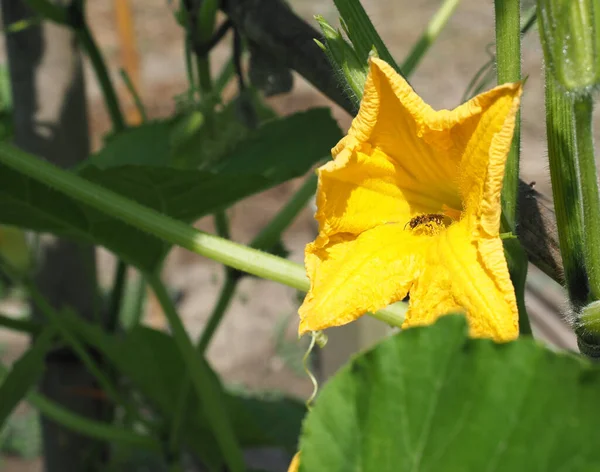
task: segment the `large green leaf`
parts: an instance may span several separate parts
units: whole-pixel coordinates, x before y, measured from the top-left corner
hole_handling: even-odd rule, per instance
[[[138,133],[128,134],[134,142],[129,144],[115,137],[108,143],[119,148],[119,152],[105,151],[105,159],[94,161],[104,169],[88,165],[79,172],[83,177],[170,216],[189,222],[250,195],[302,175],[329,152],[331,147],[342,136],[338,127],[327,109],[314,109],[281,119],[271,121],[252,133],[229,154],[218,161],[215,166],[203,171],[168,167],[158,167],[156,163],[169,157],[145,156],[147,165],[125,165],[134,162],[140,162],[140,156],[131,156],[137,148],[141,153],[162,152],[169,148],[157,143],[167,135],[156,130],[157,138],[150,147],[146,146]],[[54,190],[0,165],[0,222],[43,232],[50,232],[104,246],[143,271],[152,271],[162,259],[168,248],[165,243],[89,207],[73,200]]]
[[[499,345],[487,340],[468,339],[465,318],[453,315],[441,318],[434,326],[406,330],[354,359],[325,386],[314,408],[305,421],[301,445],[301,472],[325,471],[330,472],[419,472],[430,471],[459,472],[504,471],[543,472],[591,472],[600,470],[600,453],[598,449],[600,416],[600,367],[569,354],[552,352],[529,338]]]
[[[0,429],[10,414],[18,404],[35,385],[43,372],[45,356],[51,345],[51,342],[55,332],[53,328],[46,328],[36,339],[32,346],[16,361],[9,372],[4,376],[0,371]]]

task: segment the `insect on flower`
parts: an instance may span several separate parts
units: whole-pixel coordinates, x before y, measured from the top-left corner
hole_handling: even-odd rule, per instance
[[[425,226],[429,229],[434,230],[435,228],[443,225],[445,216],[441,214],[422,214],[414,217],[408,222],[405,224],[404,229],[409,225],[410,229],[415,229],[419,226]]]

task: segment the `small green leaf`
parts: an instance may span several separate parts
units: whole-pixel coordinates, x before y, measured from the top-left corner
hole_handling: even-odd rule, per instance
[[[47,328],[38,336],[32,346],[13,364],[12,368],[4,377],[0,386],[0,429],[8,417],[21,400],[22,401],[30,390],[34,387],[43,372],[45,356],[51,345],[55,332],[53,328]]]
[[[600,367],[569,354],[552,352],[529,338],[502,344],[467,337],[467,327],[463,316],[443,316],[434,326],[410,329],[382,342],[373,349],[357,357],[326,385],[306,421],[300,447],[302,454],[300,471],[346,472],[352,470],[367,472],[413,472],[436,471],[453,472],[508,471],[539,472],[556,471],[587,472],[600,470],[600,457],[597,446],[600,411],[597,406],[600,387]]]

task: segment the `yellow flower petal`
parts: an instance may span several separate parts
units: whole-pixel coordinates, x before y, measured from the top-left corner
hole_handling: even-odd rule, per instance
[[[297,452],[294,456],[292,460],[288,469],[288,472],[298,472],[300,463],[300,452]]]
[[[320,225],[318,238],[306,248],[306,266],[312,287],[300,310],[300,333],[348,323],[368,311],[374,311],[403,298],[410,289],[410,308],[405,325],[427,324],[446,312],[460,310],[467,312],[472,336],[493,338],[500,341],[512,339],[517,335],[517,308],[499,236],[500,194],[506,158],[510,145],[521,92],[521,84],[505,84],[479,96],[453,110],[435,111],[421,100],[405,80],[383,61],[372,59],[360,110],[348,134],[332,151],[335,160],[320,168],[316,218]]]
[[[358,152],[345,152],[334,161],[328,163],[319,169],[319,186],[317,194],[317,202],[318,210],[315,217],[319,223],[322,237],[339,233],[348,233],[356,235],[381,224],[410,220],[410,208],[399,186],[399,174],[395,165],[383,153],[375,151],[367,153],[360,151]]]
[[[427,236],[416,236],[400,224],[380,225],[357,236],[346,233],[339,234],[331,238],[325,246],[321,247],[314,243],[307,246],[305,261],[308,275],[311,281],[311,288],[300,310],[300,334],[348,323],[358,318],[368,311],[375,311],[404,298],[423,263],[424,253],[427,249],[427,242],[435,239]]]
[[[348,148],[352,149],[363,143],[369,143],[372,147],[380,150],[396,163],[401,177],[409,188],[422,191],[425,184],[428,188],[428,197],[435,202],[426,212],[437,212],[443,204],[460,210],[460,198],[456,184],[458,179],[459,155],[453,152],[448,152],[452,145],[445,121],[448,112],[436,112],[417,95],[406,81],[384,62],[378,59],[372,59],[359,114],[354,120],[347,136],[333,150],[334,158]],[[440,159],[440,150],[444,158]]]
[[[491,238],[472,242],[469,237],[470,231],[468,225],[464,222],[453,225],[436,239],[428,251],[424,269],[411,290],[409,307],[403,327],[431,324],[440,316],[453,312],[464,312],[467,316],[471,337],[490,337],[497,341],[509,341],[518,337],[518,322],[516,302],[506,263],[503,256],[502,244],[500,238]]]

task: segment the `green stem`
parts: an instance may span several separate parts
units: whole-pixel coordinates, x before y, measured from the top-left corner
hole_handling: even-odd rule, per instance
[[[575,136],[583,211],[584,245],[584,256],[589,282],[591,301],[600,300],[600,202],[598,184],[598,178],[593,143],[592,117],[593,105],[593,99],[591,94],[575,97],[573,105],[574,112]]]
[[[111,291],[107,316],[105,325],[108,332],[113,332],[117,329],[119,321],[120,309],[122,305],[125,288],[127,269],[126,264],[119,260],[115,269],[115,273],[113,279],[113,287]]]
[[[4,315],[0,314],[0,327],[6,328],[11,330],[29,334],[34,335],[39,334],[43,327],[38,323],[27,320],[15,319],[11,317]]]
[[[430,21],[426,29],[417,42],[403,63],[400,68],[404,76],[407,77],[412,74],[414,70],[446,25],[460,2],[460,0],[445,0]]]
[[[186,70],[186,74],[188,81],[189,86],[189,90],[188,98],[190,102],[193,102],[195,89],[196,89],[196,79],[194,74],[193,63],[193,57],[191,49],[191,38],[189,33],[186,34],[186,39],[184,43],[184,53]]]
[[[520,0],[495,0],[496,28],[496,57],[497,79],[498,84],[510,82],[518,82],[521,78],[521,44]],[[520,125],[520,115],[517,114],[513,138],[507,158],[502,193],[502,230],[516,233],[517,210],[519,179]],[[528,260],[526,254],[518,240],[504,240],[504,246],[510,275],[515,291],[519,316],[519,325],[521,334],[530,335],[531,329],[524,299]]]
[[[241,472],[245,470],[244,462],[240,448],[232,428],[223,399],[222,393],[214,380],[206,362],[198,355],[176,311],[164,285],[156,274],[147,274],[147,281],[152,288],[162,308],[171,328],[172,334],[181,354],[203,410],[203,418],[208,419],[211,430],[214,434],[228,468],[233,472]]]
[[[129,75],[125,69],[120,69],[120,73],[123,80],[134,101],[135,106],[140,114],[141,119],[144,124],[148,119],[146,111],[138,91],[136,89]]]
[[[113,126],[113,131],[117,133],[122,131],[126,128],[126,124],[114,86],[110,78],[106,64],[92,35],[82,11],[75,30],[83,48],[87,54],[94,70],[103,93],[104,101],[108,110]],[[125,290],[127,265],[121,260],[118,261],[110,297],[109,311],[107,317],[107,327],[112,331],[118,324],[118,318],[122,301],[123,294]]]
[[[316,192],[318,179],[316,174],[311,174],[286,204],[270,222],[261,231],[253,240],[250,245],[254,248],[267,251],[272,249],[279,241],[283,232],[297,216]]]
[[[201,337],[196,347],[196,351],[198,355],[203,356],[206,352],[212,338],[224,316],[230,304],[236,289],[239,279],[228,276],[226,277],[217,302],[202,333]],[[171,426],[171,433],[169,439],[169,448],[172,453],[176,453],[180,446],[183,421],[186,413],[190,394],[191,380],[190,376],[186,375],[180,388]]]
[[[210,74],[210,66],[209,61],[207,57],[197,57],[197,62],[199,82],[200,89],[205,99],[208,97],[212,91],[212,80]]]
[[[587,303],[589,294],[587,274],[584,261],[584,230],[582,201],[577,160],[577,151],[574,138],[574,121],[572,102],[560,89],[548,69],[546,72],[546,122],[548,145],[548,156],[557,228],[566,286],[570,301],[576,311]]]
[[[33,156],[10,145],[0,142],[0,163],[1,163],[74,199],[165,241],[226,265],[261,278],[274,281],[302,291],[307,291],[310,286],[303,266],[290,261],[198,230],[184,223],[138,203]],[[401,327],[404,318],[402,304],[379,311],[372,316],[394,326]]]
[[[520,0],[495,0],[496,28],[496,53],[497,81],[499,85],[508,82],[515,82],[521,80],[520,16]],[[511,228],[504,228],[504,232],[514,230],[517,219],[517,210],[519,174],[520,124],[520,118],[517,116],[512,144],[507,160],[502,193],[503,212]]]
[[[335,5],[339,12],[342,19],[348,30],[348,36],[352,43],[360,59],[366,60],[374,46],[380,58],[385,61],[396,70],[399,71],[400,69],[384,43],[363,7],[359,0],[334,0]]]
[[[104,96],[104,100],[112,122],[114,131],[117,132],[124,130],[126,126],[116,93],[111,80],[105,63],[98,47],[92,35],[86,22],[82,21],[80,27],[76,28],[76,32],[82,47],[86,52],[94,70]]]
[[[202,333],[200,339],[196,348],[199,354],[205,354],[210,342],[226,311],[229,306],[237,286],[238,279],[230,277],[226,277],[217,302]]]
[[[225,211],[219,211],[214,214],[214,220],[216,232],[218,236],[227,239],[231,239],[230,234],[229,220]]]

